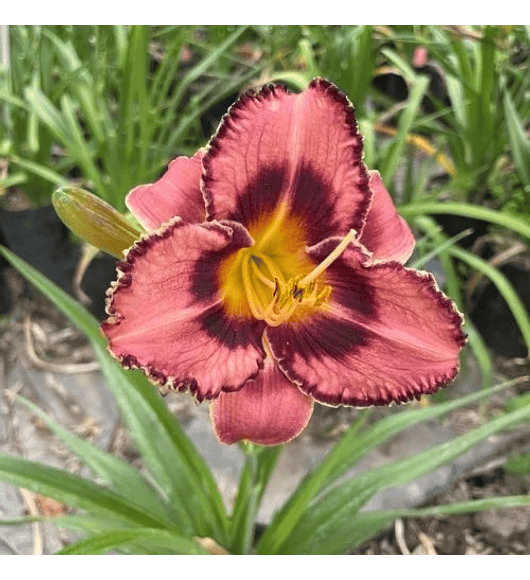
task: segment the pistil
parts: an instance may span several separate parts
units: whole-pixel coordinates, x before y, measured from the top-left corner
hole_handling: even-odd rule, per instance
[[[349,244],[356,237],[356,231],[352,229],[341,241],[333,251],[315,268],[305,277],[299,283],[300,286],[305,286],[315,280],[341,255]]]

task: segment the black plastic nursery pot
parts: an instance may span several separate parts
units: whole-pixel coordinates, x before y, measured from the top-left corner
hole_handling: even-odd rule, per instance
[[[81,255],[81,248],[71,238],[68,230],[57,216],[52,206],[47,206],[41,208],[13,211],[0,208],[0,243],[27,262],[68,293],[74,296],[72,281]],[[99,320],[105,319],[105,291],[116,277],[116,258],[98,254],[88,267],[82,282],[83,291],[92,301],[87,307]],[[5,273],[8,264],[6,260],[0,257],[0,314],[7,314],[12,307],[10,294]],[[31,291],[26,283],[26,293]]]
[[[490,282],[480,291],[474,302],[469,316],[484,339],[488,347],[496,353],[507,358],[525,358],[528,354],[528,350],[525,344],[517,323],[508,305],[494,284]],[[528,311],[530,312],[530,270],[521,266],[513,264],[506,264],[498,268],[511,283]]]
[[[496,286],[492,282],[488,282],[472,294],[470,301],[470,307],[468,315],[490,349],[497,354],[507,358],[524,358],[529,354],[517,323],[508,305]],[[461,239],[458,244],[468,250],[472,249],[476,241],[487,234],[489,230],[488,222],[467,217],[443,214],[436,216],[436,220],[441,226],[447,236],[452,237],[465,230],[470,230],[471,234]],[[528,311],[530,312],[530,269],[519,264],[506,263],[498,268],[510,282]],[[481,258],[488,260],[493,257],[495,251],[490,243],[481,245],[479,252]]]

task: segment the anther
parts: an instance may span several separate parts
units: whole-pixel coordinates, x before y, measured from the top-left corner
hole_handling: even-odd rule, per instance
[[[292,294],[293,298],[297,299],[300,303],[302,299],[303,298],[304,290],[303,288],[298,288],[298,286],[296,283],[293,288]]]

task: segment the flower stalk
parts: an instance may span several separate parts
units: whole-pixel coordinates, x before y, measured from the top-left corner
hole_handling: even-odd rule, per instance
[[[248,441],[240,441],[239,446],[245,459],[240,478],[237,495],[232,516],[232,528],[233,532],[230,550],[232,554],[250,554],[255,544],[255,538],[256,522],[264,491],[275,468],[283,446],[268,447],[261,447]]]

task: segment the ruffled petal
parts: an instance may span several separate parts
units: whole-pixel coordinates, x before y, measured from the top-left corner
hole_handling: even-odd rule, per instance
[[[223,260],[239,249],[250,245],[251,241],[245,229],[235,223],[230,227],[215,222],[200,225],[188,224],[177,218],[169,223],[165,228],[141,240],[130,249],[125,260],[118,266],[119,276],[110,293],[107,305],[108,319],[101,327],[109,342],[109,349],[125,366],[142,368],[148,376],[160,385],[181,390],[190,389],[199,400],[214,398],[223,390],[228,391],[238,389],[250,378],[256,375],[262,366],[264,357],[262,342],[263,323],[255,320],[239,320],[226,314],[219,297],[218,270]]]
[[[283,86],[268,86],[256,94],[247,93],[231,108],[205,153],[203,182],[208,219],[228,219],[240,222],[253,233],[253,225],[267,221],[271,215],[275,221],[285,220],[290,225],[294,219],[305,233],[305,244],[312,245],[330,236],[345,235],[351,228],[361,232],[372,195],[368,185],[368,175],[361,160],[362,141],[357,129],[353,108],[347,99],[333,84],[316,78],[302,94],[291,94]]]
[[[276,445],[285,443],[296,437],[306,426],[312,414],[313,408],[313,401],[288,380],[271,359],[267,357],[263,371],[255,378],[238,391],[231,393],[223,393],[212,403],[211,414],[215,432],[221,442],[229,444],[243,440],[247,440],[262,445]]]
[[[415,239],[406,221],[399,215],[393,202],[382,181],[380,174],[376,171],[370,171],[369,176],[369,184],[374,195],[361,236],[358,238],[359,242],[372,252],[374,260],[393,260],[404,263],[411,257],[415,244]]]
[[[273,354],[287,377],[319,402],[335,405],[341,404],[358,406],[379,405],[405,401],[437,390],[455,378],[459,364],[459,352],[466,340],[461,328],[462,318],[449,299],[437,290],[434,280],[430,275],[405,268],[396,262],[372,263],[361,247],[351,244],[326,272],[326,277],[333,290],[329,302],[305,318],[266,330]],[[328,240],[308,252],[319,262],[335,248],[338,241]]]
[[[148,230],[156,229],[162,224],[173,217],[178,216],[189,223],[201,223],[205,217],[205,207],[200,185],[202,170],[202,160],[203,152],[199,150],[193,157],[178,157],[170,163],[165,174],[153,184],[142,185],[135,188],[126,196],[126,205],[144,227]]]

